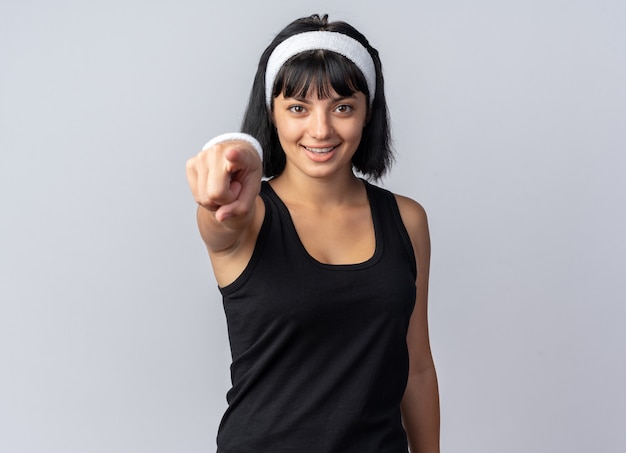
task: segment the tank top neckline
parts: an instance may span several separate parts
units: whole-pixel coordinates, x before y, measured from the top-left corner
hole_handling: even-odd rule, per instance
[[[268,180],[262,183],[267,189],[267,193],[274,201],[279,210],[287,221],[288,228],[297,240],[296,241],[299,251],[308,261],[319,267],[331,270],[360,270],[374,265],[379,261],[382,256],[383,248],[382,233],[379,208],[377,204],[373,199],[373,189],[370,183],[364,179],[360,178],[365,187],[370,209],[371,217],[374,229],[375,243],[375,248],[371,257],[364,261],[358,263],[332,264],[321,262],[309,253],[303,243],[297,231],[289,210],[287,206],[270,185]]]

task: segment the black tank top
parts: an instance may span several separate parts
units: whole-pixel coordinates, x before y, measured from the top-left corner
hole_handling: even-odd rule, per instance
[[[416,264],[410,239],[402,222],[393,193],[365,182],[370,205],[376,238],[375,252],[369,260],[359,264],[333,265],[321,263],[308,254],[298,236],[287,208],[267,182],[262,183],[261,195],[266,207],[266,213],[251,260],[241,275],[231,284],[221,289],[226,316],[232,356],[231,374],[232,386],[227,395],[228,406],[219,428],[217,440],[219,453],[280,453],[284,452],[313,453],[406,453],[408,448],[399,408],[406,385],[408,372],[407,329],[415,301]]]

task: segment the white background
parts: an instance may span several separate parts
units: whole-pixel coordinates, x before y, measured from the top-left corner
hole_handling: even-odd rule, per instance
[[[0,452],[109,453],[212,452],[229,382],[229,353],[221,300],[195,224],[195,207],[185,180],[184,164],[211,136],[238,128],[260,53],[282,27],[295,18],[317,12],[350,21],[381,51],[398,157],[394,171],[381,184],[420,201],[429,213],[433,247],[430,311],[432,345],[439,373],[442,408],[442,445],[445,452],[493,453],[616,452],[626,449],[626,394],[624,257],[626,253],[626,157],[626,3],[619,0],[329,1],[88,1],[1,1],[0,17]]]

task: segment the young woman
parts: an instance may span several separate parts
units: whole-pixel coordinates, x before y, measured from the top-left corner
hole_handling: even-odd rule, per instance
[[[430,244],[426,213],[418,203],[369,183],[385,174],[392,160],[381,63],[378,54],[363,35],[345,22],[330,22],[316,15],[296,20],[277,35],[261,57],[242,127],[243,133],[226,134],[209,142],[187,165],[187,177],[198,208],[198,222],[224,302],[232,355],[232,387],[227,396],[229,405],[217,433],[218,452],[327,452],[390,453],[439,451],[439,409],[437,379],[429,344],[427,313]]]

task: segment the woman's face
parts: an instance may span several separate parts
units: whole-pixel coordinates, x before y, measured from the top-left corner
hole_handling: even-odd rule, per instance
[[[367,106],[365,94],[357,92],[347,97],[338,95],[333,89],[328,99],[318,99],[316,86],[311,86],[306,97],[285,98],[282,93],[274,99],[273,119],[281,145],[286,154],[286,171],[296,170],[313,177],[323,177],[347,171],[352,172],[352,158],[358,147],[367,118]]]

